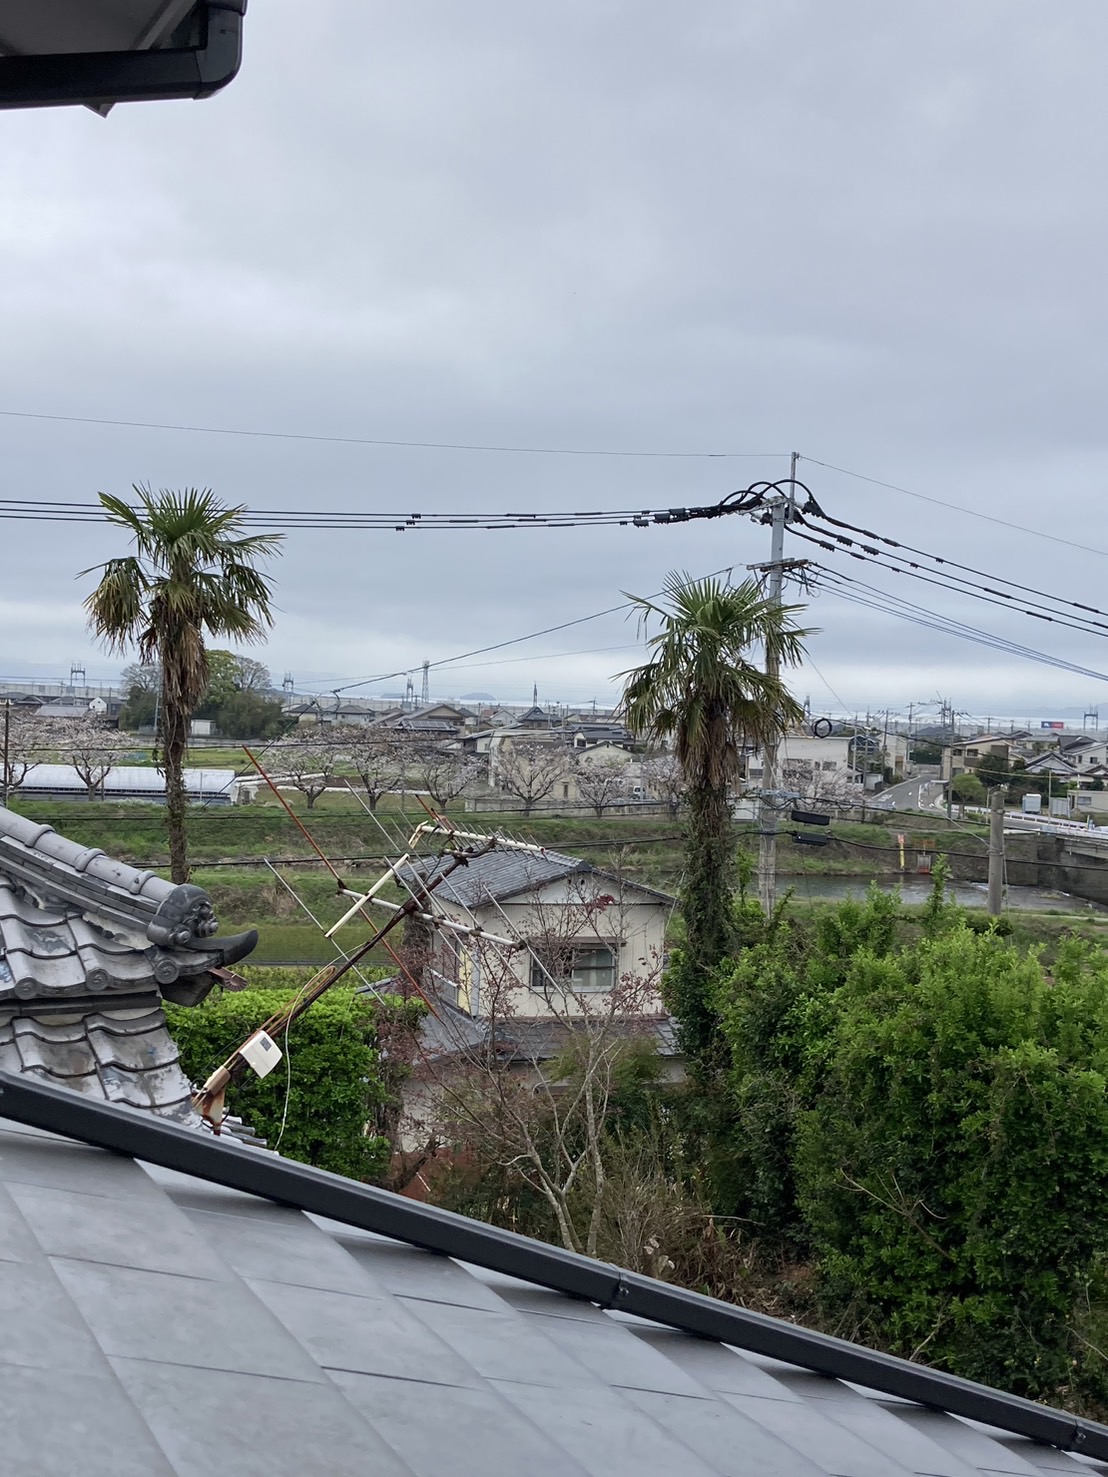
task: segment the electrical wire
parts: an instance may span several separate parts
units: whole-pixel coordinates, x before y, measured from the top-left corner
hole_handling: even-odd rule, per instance
[[[918,625],[1046,665],[1098,680],[1108,681],[1108,674],[1076,664],[953,620],[925,607],[917,606],[897,596],[815,563],[809,568],[825,591],[845,600]]]
[[[1053,603],[1096,615],[1108,616],[1108,611],[1067,599],[999,575],[993,575],[945,556],[933,554],[910,545],[859,527],[821,512],[818,516],[822,522],[883,544],[895,550],[902,549],[945,567],[955,568],[996,583],[1007,585],[1014,589],[1039,596]],[[804,513],[797,513],[797,518],[807,526],[814,527]]]
[[[440,442],[436,441],[372,438],[155,422],[43,413],[3,409],[0,416],[17,419],[120,428],[333,444],[511,454],[656,459],[777,459],[789,454],[780,452],[764,453],[721,451],[667,451],[628,449],[602,449]]]
[[[1048,533],[1041,529],[1032,528],[928,495],[811,457],[798,455],[798,461],[805,461],[863,482],[889,490],[984,521],[1084,552],[1108,558],[1108,551]]]
[[[572,528],[669,526],[750,513],[763,504],[769,491],[782,484],[761,483],[729,495],[715,504],[681,507],[542,512],[507,511],[478,513],[344,510],[334,511],[243,508],[238,520],[241,526],[279,532],[318,530],[407,532],[424,531],[495,531],[546,528]],[[34,499],[0,498],[0,519],[16,521],[110,524],[113,520],[99,502],[53,501]]]
[[[472,658],[500,650],[632,609],[632,602],[625,600],[616,605],[591,614],[549,626],[528,634],[498,642],[451,657],[428,663],[426,670],[436,670],[466,661]],[[412,665],[405,668],[378,674],[328,688],[322,678],[303,685],[323,687],[329,694],[337,694],[379,682],[410,675],[423,668]],[[723,575],[730,576],[734,566],[729,565],[699,577],[703,579],[715,578]],[[664,592],[656,592],[647,599],[657,599]]]
[[[843,535],[833,535],[822,539],[792,528],[792,534],[830,553],[847,553],[848,557],[900,575],[906,575],[927,584],[965,596],[1090,635],[1108,637],[1108,624],[1096,621],[1076,621],[1045,606],[1014,604],[1016,597],[1006,592],[978,586],[964,576],[938,569],[925,574],[918,564],[869,546],[861,545]],[[1063,603],[1059,597],[1047,597]]]

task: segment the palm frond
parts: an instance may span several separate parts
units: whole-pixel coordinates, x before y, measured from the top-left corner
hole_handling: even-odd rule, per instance
[[[620,674],[625,683],[620,708],[625,723],[640,736],[671,742],[690,782],[722,787],[736,776],[743,746],[762,745],[803,714],[780,677],[766,673],[757,657],[773,656],[780,668],[795,665],[803,659],[806,631],[792,622],[800,606],[777,606],[753,579],[734,586],[712,577],[694,579],[675,571],[664,582],[665,605],[642,597],[628,596],[642,623],[658,621],[658,629],[647,638],[648,662]]]

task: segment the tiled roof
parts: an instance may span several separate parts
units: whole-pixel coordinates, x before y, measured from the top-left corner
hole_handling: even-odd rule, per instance
[[[249,953],[258,938],[254,931],[216,940],[217,923],[208,895],[198,887],[174,884],[62,837],[51,829],[0,807],[0,1068],[48,1080],[98,1098],[145,1107],[172,1118],[190,1118],[189,1090],[161,1009],[163,997],[188,1006],[199,1002],[214,986],[217,970]]]
[[[587,873],[590,869],[588,862],[551,851],[534,853],[508,849],[494,849],[452,873],[435,891],[445,901],[453,901],[468,907],[477,906],[491,899],[501,900],[522,892],[531,891],[548,883],[576,873]],[[402,875],[408,880],[433,881],[450,863],[450,858],[421,861],[404,869]]]
[[[419,1046],[422,1059],[429,1062],[448,1057],[464,1058],[471,1053],[480,1054],[487,1050],[495,1036],[498,1054],[503,1058],[536,1064],[550,1060],[564,1052],[581,1022],[560,1017],[512,1016],[493,1024],[485,1018],[475,1017],[455,1005],[439,992],[430,996],[433,1009],[420,1022]],[[652,1039],[663,1058],[679,1055],[675,1024],[670,1016],[629,1017],[625,1024],[616,1023],[616,1030],[631,1040]],[[361,987],[363,993],[379,991],[387,993],[393,981],[378,981],[374,985]]]
[[[220,949],[206,951],[153,944],[142,926],[104,919],[71,903],[40,900],[17,888],[4,877],[0,861],[0,1007],[24,1001],[65,1001],[73,997],[126,995],[161,989],[171,998],[193,996],[189,981],[201,980],[205,991],[211,987],[209,972],[223,957]]]
[[[0,1352],[6,1394],[0,1459],[6,1477],[190,1477],[221,1471],[252,1477],[771,1477],[1041,1476],[1106,1470],[1034,1442],[749,1352],[603,1309],[588,1302],[194,1178],[0,1120]]]
[[[540,888],[551,882],[574,875],[592,875],[602,880],[611,881],[625,890],[640,892],[669,904],[672,900],[668,895],[627,879],[619,879],[595,868],[587,861],[549,850],[530,852],[504,848],[494,850],[476,858],[450,875],[435,891],[444,902],[453,902],[467,908],[479,907],[491,900],[502,901]],[[426,859],[403,869],[401,876],[408,881],[431,881],[449,864],[449,860]]]
[[[190,1085],[180,1066],[177,1048],[169,1035],[162,1007],[110,1010],[59,1018],[0,1015],[0,1070],[50,1081],[96,1098],[148,1109],[181,1122],[192,1121]]]

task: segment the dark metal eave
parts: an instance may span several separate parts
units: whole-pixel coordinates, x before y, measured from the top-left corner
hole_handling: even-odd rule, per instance
[[[0,1119],[5,1118],[332,1219],[343,1224],[452,1257],[644,1319],[770,1357],[795,1366],[1099,1460],[1108,1460],[1108,1427],[1062,1411],[682,1289],[382,1190],[272,1155],[256,1153],[122,1106],[87,1101],[78,1094],[0,1072]]]
[[[41,55],[0,55],[0,110],[67,105],[84,105],[103,110],[119,102],[208,98],[234,79],[241,65],[243,17],[247,0],[207,0],[198,6],[204,39],[199,47]]]

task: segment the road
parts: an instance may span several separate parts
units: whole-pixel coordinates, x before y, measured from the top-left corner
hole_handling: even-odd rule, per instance
[[[943,806],[945,802],[945,787],[942,781],[916,778],[890,787],[866,802],[868,808],[876,810],[917,810],[922,811]]]

